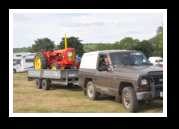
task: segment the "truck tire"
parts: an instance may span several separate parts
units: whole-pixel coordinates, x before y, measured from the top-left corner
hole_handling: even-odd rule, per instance
[[[36,85],[38,89],[41,89],[42,88],[41,81],[40,79],[36,79]]]
[[[43,55],[42,53],[38,53],[35,55],[34,62],[34,69],[37,70],[46,69],[47,68],[47,64],[46,59]]]
[[[51,89],[50,88],[50,81],[48,79],[43,79],[42,82],[41,86],[42,84],[42,89],[47,90]]]
[[[91,81],[90,80],[87,84],[86,91],[86,93],[89,99],[92,100],[96,100],[97,99],[99,94],[97,93],[93,82]]]
[[[125,108],[126,109],[130,112],[136,112],[138,109],[138,103],[136,95],[134,89],[131,87],[125,87],[124,89],[123,87],[122,94],[122,103]]]

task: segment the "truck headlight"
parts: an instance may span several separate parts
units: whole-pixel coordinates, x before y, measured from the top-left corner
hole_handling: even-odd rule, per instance
[[[147,79],[142,79],[141,81],[141,85],[147,85],[148,83]]]

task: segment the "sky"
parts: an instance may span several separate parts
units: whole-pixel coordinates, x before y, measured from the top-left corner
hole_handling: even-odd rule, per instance
[[[16,48],[24,47],[28,47],[32,45],[36,39],[48,37],[58,45],[65,33],[67,34],[67,37],[73,36],[78,37],[84,43],[113,43],[119,41],[123,38],[128,37],[132,37],[136,39],[143,40],[148,39],[153,37],[156,33],[157,28],[163,24],[162,17],[162,13],[146,13],[148,14],[142,13],[104,13],[13,13],[13,47]]]

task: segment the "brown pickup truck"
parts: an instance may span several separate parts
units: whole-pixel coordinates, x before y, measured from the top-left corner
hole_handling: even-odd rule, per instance
[[[132,50],[106,50],[104,51],[100,51],[85,53],[82,58],[80,67],[79,72],[79,85],[83,88],[84,94],[88,96],[92,100],[97,99],[100,94],[115,96],[116,100],[123,103],[124,107],[130,112],[136,112],[139,106],[138,101],[143,100],[152,100],[156,98],[163,98],[163,71],[161,67],[153,66],[147,59],[143,53],[138,51]]]

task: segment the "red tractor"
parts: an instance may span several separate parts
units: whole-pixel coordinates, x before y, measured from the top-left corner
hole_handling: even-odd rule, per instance
[[[61,69],[68,69],[73,68],[77,66],[76,63],[76,53],[74,48],[67,48],[67,44],[66,35],[65,37],[65,49],[59,50],[43,51],[39,53],[37,53],[34,59],[34,66],[35,70],[46,69],[54,69],[52,70]]]
[[[41,53],[37,53],[34,60],[34,66],[36,70],[44,69],[48,68],[49,69],[63,69],[70,68],[74,67],[76,62],[74,61],[76,61],[75,57],[76,59],[75,49],[73,48],[69,48],[61,50],[47,51],[42,51]]]

